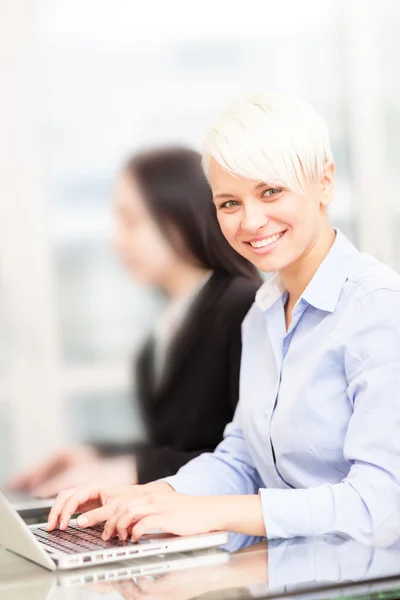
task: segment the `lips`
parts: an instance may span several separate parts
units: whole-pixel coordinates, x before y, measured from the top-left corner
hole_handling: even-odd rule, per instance
[[[275,248],[280,242],[287,230],[286,230],[267,236],[259,237],[250,241],[243,242],[251,249],[252,253],[259,255],[263,255],[272,252]]]
[[[270,236],[248,242],[253,248],[260,248],[267,247],[267,246],[276,242],[283,236],[284,232],[280,232]]]

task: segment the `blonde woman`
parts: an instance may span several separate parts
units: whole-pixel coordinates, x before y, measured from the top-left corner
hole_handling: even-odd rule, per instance
[[[226,427],[224,439],[213,453],[204,454],[184,466],[174,477],[143,486],[124,488],[81,487],[59,497],[49,517],[49,528],[65,527],[75,510],[85,511],[78,523],[83,526],[105,521],[104,540],[114,535],[135,540],[152,528],[179,534],[202,533],[218,529],[277,538],[337,533],[368,543],[388,545],[400,536],[400,276],[373,258],[359,252],[330,222],[327,209],[333,198],[335,169],[326,126],[312,107],[299,100],[279,94],[268,93],[240,99],[224,113],[206,138],[203,161],[223,234],[236,251],[266,273],[273,273],[261,288],[242,326],[243,343],[239,403],[232,423]]]

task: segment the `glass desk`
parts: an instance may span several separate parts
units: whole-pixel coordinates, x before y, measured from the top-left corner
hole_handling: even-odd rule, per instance
[[[381,600],[400,598],[400,543],[389,548],[374,548],[337,537],[270,541],[231,534],[229,543],[224,548],[127,561],[107,566],[82,569],[54,574],[0,547],[0,600],[140,600],[180,600],[199,599],[208,600],[258,598],[339,599],[343,598]]]

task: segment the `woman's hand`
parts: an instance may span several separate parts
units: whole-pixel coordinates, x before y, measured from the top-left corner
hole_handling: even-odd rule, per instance
[[[34,494],[42,492],[46,492],[46,486],[53,482],[52,491],[48,496],[58,493],[62,488],[62,478],[69,471],[77,467],[88,467],[96,463],[99,459],[97,451],[91,446],[82,446],[75,448],[65,448],[57,452],[49,459],[29,469],[13,479],[9,482],[8,486],[10,490],[27,490]],[[44,498],[47,493],[41,493]],[[77,485],[77,481],[72,485]],[[73,484],[69,483],[69,487]]]
[[[10,489],[25,489],[31,492],[33,496],[41,498],[49,498],[55,496],[64,490],[80,485],[101,482],[105,485],[133,485],[137,483],[137,472],[134,456],[127,455],[110,458],[101,458],[95,449],[89,446],[85,446],[77,448],[68,448],[61,451],[48,460],[12,480],[9,485]]]
[[[166,483],[157,481],[144,485],[108,486],[103,484],[85,485],[61,492],[58,496],[49,514],[47,527],[49,531],[54,530],[58,525],[60,529],[66,529],[72,516],[76,513],[89,511],[90,519],[90,523],[85,522],[86,515],[81,515],[78,520],[78,525],[83,526],[98,524],[108,519],[116,511],[119,506],[126,504],[133,499],[147,493],[152,490],[162,491],[164,493],[174,491],[172,487]]]
[[[128,501],[118,502],[111,514],[106,507],[84,514],[86,526],[94,525],[99,519],[106,520],[104,528],[103,539],[107,540],[116,535],[122,540],[126,540],[129,535],[134,543],[143,535],[153,530],[159,530],[178,535],[192,535],[223,530],[259,536],[266,536],[260,497],[255,495],[241,496],[200,497],[175,493],[171,494],[160,493],[155,489],[147,489],[143,486],[141,494]],[[81,516],[77,524],[82,522]]]
[[[110,458],[101,458],[88,463],[71,465],[62,472],[46,482],[32,492],[36,497],[51,497],[55,496],[64,490],[80,485],[101,482],[105,485],[135,485],[137,482],[137,473],[135,461],[133,456],[128,455]]]

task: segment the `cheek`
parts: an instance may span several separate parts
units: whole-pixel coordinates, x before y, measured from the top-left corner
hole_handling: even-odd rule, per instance
[[[235,245],[235,240],[236,234],[238,230],[238,222],[237,224],[238,219],[235,219],[234,215],[229,215],[222,213],[217,215],[218,220],[222,233],[229,243],[233,246]]]
[[[157,262],[161,264],[163,262],[168,261],[171,255],[171,248],[167,241],[162,234],[156,227],[150,226],[144,231],[142,237],[141,241],[142,245],[150,251],[152,255],[157,257]]]
[[[132,230],[116,233],[116,242],[117,252],[133,276],[141,280],[150,282],[158,280],[158,275],[165,270],[170,263],[172,252],[170,247],[160,232],[152,226],[143,225]]]
[[[295,259],[302,255],[310,246],[316,238],[320,225],[320,217],[318,207],[311,198],[295,197],[291,198],[286,207],[285,213],[281,215],[283,220],[289,227],[289,233],[284,248],[288,251],[290,258]]]
[[[294,228],[302,238],[308,241],[316,236],[318,231],[320,220],[320,214],[317,206],[310,201],[307,200],[302,203],[300,209],[296,211],[293,218]]]
[[[164,277],[165,273],[171,266],[174,260],[175,254],[171,247],[160,232],[155,227],[150,227],[143,231],[136,247],[138,254],[140,251],[140,267],[143,275],[147,277],[149,281],[156,283]]]
[[[124,261],[128,258],[131,252],[131,239],[127,230],[123,227],[117,225],[114,230],[112,239],[112,243],[115,250],[119,257]]]
[[[274,215],[273,219],[290,227],[291,233],[297,236],[307,235],[308,231],[314,227],[315,217],[316,217],[313,203],[307,199],[296,195],[292,195],[285,198],[285,202],[279,206],[279,211]]]

